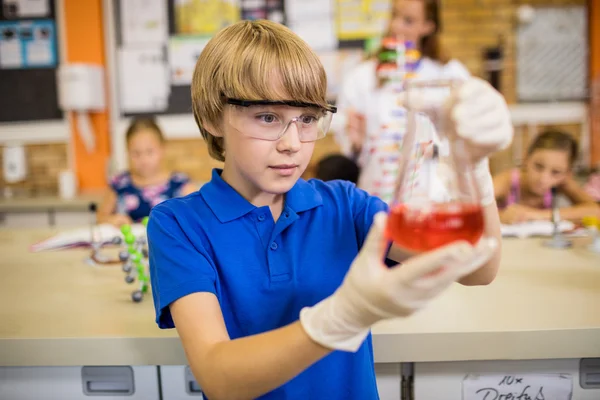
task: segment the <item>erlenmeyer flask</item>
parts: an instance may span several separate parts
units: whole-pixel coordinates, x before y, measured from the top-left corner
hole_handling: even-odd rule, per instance
[[[466,150],[465,143],[452,132],[452,126],[449,122],[448,105],[452,95],[461,82],[452,80],[422,81],[405,81],[405,104],[407,111],[407,129],[403,142],[398,175],[387,227],[388,238],[408,253],[427,251],[461,239],[474,244],[481,238],[484,230],[484,220],[478,189],[474,181],[473,168]],[[432,149],[435,143],[439,143],[439,158]]]

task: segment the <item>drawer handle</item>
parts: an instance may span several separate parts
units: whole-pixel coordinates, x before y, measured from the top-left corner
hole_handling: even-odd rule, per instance
[[[108,396],[117,394],[122,395],[131,395],[135,392],[133,371],[131,367],[127,366],[86,366],[82,368],[82,381],[84,394],[90,396]]]
[[[186,366],[184,375],[185,375],[186,390],[188,394],[193,395],[202,395],[202,390],[200,386],[193,375],[189,366]]]
[[[126,382],[120,382],[98,381],[88,381],[87,384],[88,393],[101,394],[126,394],[130,393],[132,388],[130,384]]]

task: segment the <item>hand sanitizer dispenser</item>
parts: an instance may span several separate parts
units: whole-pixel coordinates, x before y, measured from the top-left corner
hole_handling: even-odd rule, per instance
[[[58,69],[57,73],[58,87],[58,97],[59,105],[63,111],[75,111],[78,130],[88,152],[93,152],[95,145],[95,139],[92,126],[89,117],[89,112],[102,112],[106,109],[104,74],[104,68],[98,65],[78,63],[61,65]]]
[[[22,144],[14,143],[8,143],[3,150],[3,169],[4,181],[7,183],[16,183],[25,180],[27,172],[27,166],[25,150],[24,146]]]

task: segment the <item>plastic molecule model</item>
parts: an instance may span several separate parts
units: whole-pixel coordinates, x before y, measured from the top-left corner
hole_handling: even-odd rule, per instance
[[[149,290],[149,285],[148,258],[147,242],[146,238],[137,238],[133,233],[130,225],[127,224],[120,227],[123,235],[126,248],[119,253],[119,258],[122,263],[122,270],[127,274],[125,280],[128,284],[132,284],[137,280],[139,284],[138,289],[132,292],[131,297],[134,302],[141,302],[145,293]],[[147,228],[148,217],[145,217],[142,221],[143,226]]]

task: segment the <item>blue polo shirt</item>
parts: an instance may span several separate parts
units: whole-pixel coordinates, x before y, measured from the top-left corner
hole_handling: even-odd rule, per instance
[[[157,322],[160,328],[173,328],[174,324],[169,309],[171,302],[194,292],[211,292],[218,298],[229,335],[233,339],[269,331],[298,321],[301,308],[313,305],[329,296],[338,288],[364,241],[376,212],[388,210],[386,204],[347,182],[339,181],[299,180],[286,195],[284,209],[276,223],[267,206],[257,207],[248,202],[220,177],[221,170],[214,170],[210,181],[197,192],[185,197],[167,200],[153,208],[148,227],[150,271]],[[356,353],[334,351],[290,381],[260,399],[378,399],[375,377],[371,335]]]

